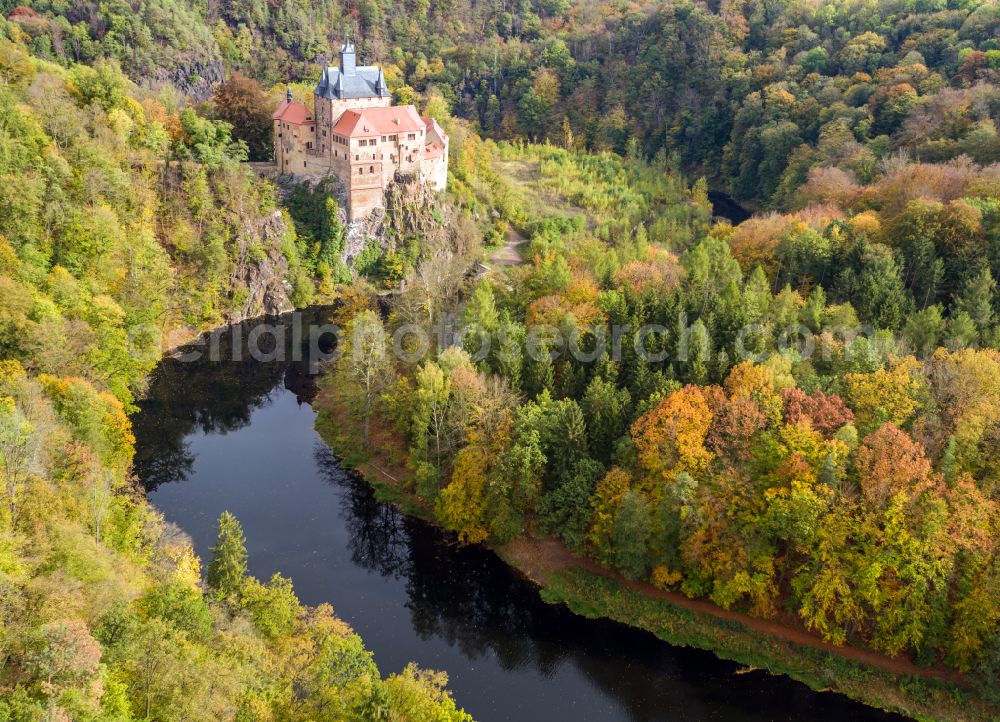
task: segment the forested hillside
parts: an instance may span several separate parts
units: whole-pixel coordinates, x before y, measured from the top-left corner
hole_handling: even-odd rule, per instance
[[[0,580],[11,586],[0,671],[23,719],[43,709],[116,718],[105,697],[138,718],[149,699],[162,718],[186,718],[192,687],[155,693],[122,629],[155,619],[203,664],[221,663],[247,717],[285,719],[302,684],[279,669],[302,639],[335,622],[317,610],[275,633],[271,617],[291,598],[282,579],[197,591],[190,563],[162,561],[171,548],[147,507],[127,500],[128,412],[165,337],[328,295],[353,275],[340,259],[345,237],[331,193],[299,187],[281,210],[272,186],[252,178],[238,161],[267,156],[270,98],[289,80],[302,97],[348,33],[366,62],[381,63],[396,99],[452,114],[448,213],[389,208],[412,225],[362,249],[353,271],[401,292],[379,305],[362,285],[341,295],[352,351],[334,368],[327,402],[352,416],[363,454],[406,449],[398,469],[406,493],[466,542],[547,536],[627,578],[812,632],[825,640],[902,656],[960,684],[927,688],[900,679],[896,692],[914,715],[991,718],[1000,676],[1000,293],[1000,8],[995,0],[650,3],[526,0],[517,6],[459,0],[308,2],[145,0],[101,2],[0,2],[0,202],[0,358],[16,359],[0,377],[5,458],[33,460],[8,468]],[[412,673],[382,684],[366,662],[352,662],[335,704],[401,705],[404,692],[459,719],[436,677]],[[416,327],[433,340],[452,318],[464,323],[463,347],[428,345],[423,355],[379,353],[388,334]],[[468,276],[482,232],[494,244],[524,235],[523,264]],[[713,222],[708,189],[728,192],[759,212],[740,226]],[[112,567],[99,579],[65,535],[91,536],[95,556]],[[220,713],[215,687],[197,709]],[[615,326],[626,334],[618,347],[601,334]],[[123,587],[94,595],[106,578]]]
[[[292,79],[316,80],[320,59],[331,60],[345,33],[358,41],[360,56],[383,64],[396,97],[407,102],[433,85],[446,95],[458,116],[472,120],[490,137],[548,139],[561,145],[654,155],[660,151],[680,157],[687,172],[707,176],[713,185],[749,202],[776,207],[795,205],[797,188],[815,167],[835,167],[862,185],[877,179],[885,162],[899,156],[937,163],[963,156],[981,165],[999,162],[1000,10],[994,0],[810,2],[608,3],[561,0],[527,0],[515,8],[502,3],[414,0],[400,13],[397,2],[218,2],[205,4],[182,0],[70,4],[37,0],[13,13],[37,53],[61,62],[116,58],[133,79],[147,83],[166,80],[206,97],[228,70],[241,70],[269,86]]]
[[[310,302],[317,281],[321,289],[339,258],[325,253],[324,239],[300,238],[277,204],[275,189],[240,166],[247,146],[232,139],[229,125],[201,116],[192,107],[139,91],[111,62],[62,67],[30,55],[19,30],[0,21],[0,490],[0,718],[3,722],[169,720],[303,720],[332,719],[467,720],[444,689],[445,676],[411,667],[384,680],[360,639],[326,607],[301,607],[289,580],[277,575],[265,583],[248,576],[243,537],[237,519],[222,517],[218,545],[203,574],[188,538],[148,505],[131,474],[135,442],[128,416],[163,348],[206,328]]]
[[[110,63],[64,69],[30,57],[20,45],[0,39],[4,83],[0,88],[3,152],[0,156],[0,275],[4,300],[0,325],[0,354],[19,359],[33,372],[81,376],[100,382],[128,407],[172,331],[191,332],[290,306],[283,281],[299,277],[295,241],[276,207],[273,192],[238,165],[247,149],[231,139],[227,125],[200,117],[191,108],[168,110],[157,98],[134,95],[132,84]],[[268,276],[264,292],[252,295],[246,275]]]
[[[495,270],[456,295],[421,282],[441,260],[425,260],[383,324],[374,313],[359,312],[347,339],[368,348],[385,334],[395,342],[434,332],[434,318],[460,313],[464,349],[432,347],[425,355],[344,356],[327,394],[328,409],[347,403],[359,424],[379,420],[369,453],[406,467],[404,489],[465,541],[495,543],[548,534],[628,578],[811,631],[825,640],[904,655],[925,666],[962,670],[982,700],[995,700],[1000,648],[997,439],[1000,433],[995,272],[985,260],[996,255],[995,175],[962,164],[891,167],[880,181],[796,214],[756,217],[735,228],[722,222],[710,228],[703,184],[688,187],[669,165],[561,150],[557,147],[467,143],[461,181],[500,208],[521,209],[510,219],[528,235],[521,265]],[[951,717],[942,700],[924,689],[902,687],[908,714]],[[386,423],[408,444],[405,465],[384,442]],[[877,691],[853,685],[854,695],[884,700]],[[833,687],[853,687],[828,668]],[[820,193],[818,180],[803,192]]]

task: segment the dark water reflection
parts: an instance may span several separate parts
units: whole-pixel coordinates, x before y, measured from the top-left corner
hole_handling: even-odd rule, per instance
[[[203,556],[214,541],[214,521],[224,509],[236,514],[246,530],[252,573],[265,578],[277,571],[292,578],[304,603],[327,602],[364,637],[384,672],[398,671],[411,659],[426,667],[446,670],[458,702],[483,722],[555,722],[697,720],[872,720],[891,718],[835,695],[814,693],[798,683],[757,672],[737,675],[737,666],[702,651],[672,647],[647,634],[611,622],[587,620],[542,602],[536,591],[484,548],[457,546],[452,538],[375,500],[367,485],[345,470],[314,433],[309,380],[299,365],[251,361],[183,363],[169,359],[160,364],[136,423],[139,451],[136,465],[153,501],[166,517],[189,533]]]

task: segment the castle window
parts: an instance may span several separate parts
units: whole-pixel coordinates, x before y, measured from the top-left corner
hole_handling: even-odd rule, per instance
[[[361,160],[360,159],[360,155],[356,154],[355,159],[357,161]]]
[[[303,167],[307,167],[307,162],[305,161],[303,161]]]
[[[369,169],[370,174],[374,174],[375,171],[374,166],[370,166],[370,171]]]
[[[386,136],[382,136],[381,139],[382,142],[386,142]]]
[[[410,133],[409,135],[408,133],[408,140],[415,140],[416,136],[414,133]]]

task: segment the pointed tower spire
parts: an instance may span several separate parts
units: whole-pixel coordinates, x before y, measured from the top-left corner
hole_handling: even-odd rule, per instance
[[[293,102],[293,94],[290,85],[288,85],[286,89],[286,101],[289,103]]]
[[[345,42],[341,50],[341,62],[340,75],[352,76],[356,74],[356,56],[354,47],[349,38],[345,38]]]
[[[377,95],[382,96],[388,94],[388,90],[381,64],[379,66],[379,71],[375,89]]]

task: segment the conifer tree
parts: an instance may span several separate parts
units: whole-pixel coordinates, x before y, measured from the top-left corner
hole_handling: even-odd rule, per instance
[[[707,384],[711,359],[711,343],[708,331],[704,323],[699,319],[691,327],[689,334],[686,364],[687,380],[692,383],[701,384]]]
[[[996,290],[996,283],[988,267],[984,267],[980,272],[967,281],[961,294],[954,299],[954,311],[967,313],[980,332],[987,330],[992,324],[994,318],[993,303]]]
[[[243,530],[234,515],[227,511],[219,517],[217,543],[211,549],[212,557],[206,571],[206,583],[222,598],[232,598],[240,592],[247,572],[247,555]]]

